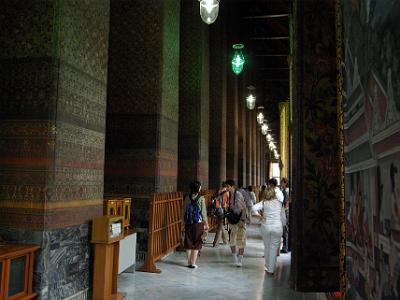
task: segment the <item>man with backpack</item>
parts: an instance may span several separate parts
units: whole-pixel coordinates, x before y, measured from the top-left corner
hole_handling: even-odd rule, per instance
[[[231,229],[230,245],[234,263],[237,267],[241,267],[243,258],[244,250],[246,243],[246,205],[243,196],[240,192],[236,190],[234,180],[230,179],[225,182],[230,195],[229,208],[226,216],[230,225]]]
[[[216,216],[217,220],[217,227],[213,243],[213,247],[218,247],[218,242],[221,237],[224,244],[227,244],[227,233],[224,228],[225,222],[225,214],[228,208],[229,204],[229,193],[226,186],[225,182],[222,182],[222,186],[218,193],[213,198],[212,202],[214,215]]]
[[[200,195],[201,185],[199,181],[193,181],[190,185],[190,194],[185,197],[183,208],[183,218],[185,229],[184,247],[186,251],[188,262],[188,268],[197,268],[196,261],[198,256],[199,250],[201,250],[203,242],[202,237],[204,231],[209,229],[208,228],[207,211],[204,197]]]
[[[250,224],[251,209],[252,207],[255,203],[255,200],[253,204],[253,202],[252,193],[251,195],[252,190],[250,191],[249,188],[245,189],[244,187],[240,187],[238,191],[241,193],[244,199],[244,201],[246,205],[246,223],[249,224]],[[250,185],[249,187],[251,187]]]

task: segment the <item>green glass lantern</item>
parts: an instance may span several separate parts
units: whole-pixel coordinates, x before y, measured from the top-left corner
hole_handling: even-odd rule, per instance
[[[241,73],[242,72],[245,61],[242,50],[244,47],[244,45],[242,44],[234,44],[233,46],[234,52],[231,63],[232,63],[232,68],[233,72],[237,75]]]

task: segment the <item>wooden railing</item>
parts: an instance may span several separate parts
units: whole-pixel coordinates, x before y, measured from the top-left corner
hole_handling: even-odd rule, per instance
[[[150,205],[149,228],[148,245],[148,249],[144,265],[138,270],[144,272],[161,273],[160,269],[156,268],[155,262],[165,255],[172,251],[179,246],[181,242],[182,222],[183,200],[183,193],[179,192],[172,193],[153,194]]]

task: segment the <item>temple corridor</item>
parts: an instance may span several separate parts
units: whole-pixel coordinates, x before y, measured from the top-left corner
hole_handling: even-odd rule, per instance
[[[130,266],[144,261],[151,271],[160,266],[162,274],[133,273],[120,275],[120,289],[136,299],[221,299],[319,299],[380,300],[400,299],[400,0],[0,0],[0,276],[0,299],[86,300],[103,288],[96,300],[117,299],[117,250],[129,255]],[[227,246],[214,249],[207,244],[199,261],[200,268],[193,271],[184,267],[184,253],[175,251],[179,246],[183,223],[182,207],[191,182],[200,181],[208,216],[214,216],[210,204],[223,183],[229,179],[259,196],[263,185],[271,179],[281,182],[288,181],[285,209],[290,211],[289,235],[291,256],[282,255],[279,259],[281,273],[273,279],[265,278],[256,226],[251,227],[251,238],[242,269],[231,268]],[[175,253],[159,261],[168,252]]]

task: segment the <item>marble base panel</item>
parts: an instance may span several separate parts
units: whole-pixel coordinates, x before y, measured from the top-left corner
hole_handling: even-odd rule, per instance
[[[36,253],[33,281],[33,289],[38,295],[37,300],[53,300],[64,299],[85,289],[89,288],[91,279],[93,257],[89,241],[90,239],[90,228],[88,224],[84,224],[76,226],[56,230],[42,231],[36,231],[24,229],[16,229],[0,228],[0,237],[6,240],[37,244],[42,248]]]

